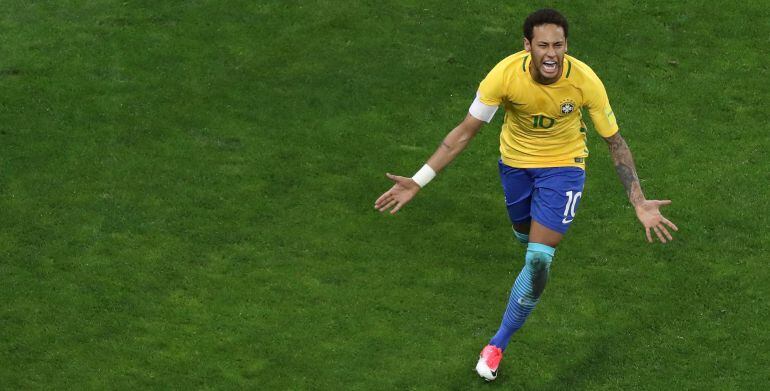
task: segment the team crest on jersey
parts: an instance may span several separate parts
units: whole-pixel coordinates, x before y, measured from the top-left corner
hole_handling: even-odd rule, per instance
[[[562,115],[567,115],[571,113],[575,110],[575,102],[569,99],[567,100],[566,100],[561,103],[560,110]]]

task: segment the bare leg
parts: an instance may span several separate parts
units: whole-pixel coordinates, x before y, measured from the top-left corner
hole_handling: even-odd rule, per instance
[[[559,244],[562,239],[563,235],[556,231],[550,229],[533,220],[531,223],[531,227],[529,231],[530,241],[531,242],[544,244],[551,247],[555,247]]]

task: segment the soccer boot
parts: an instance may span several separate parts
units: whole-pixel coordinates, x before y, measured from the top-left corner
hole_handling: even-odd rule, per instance
[[[492,345],[486,345],[480,354],[480,357],[476,366],[475,369],[478,374],[487,381],[491,381],[496,379],[498,367],[502,357],[502,350]]]

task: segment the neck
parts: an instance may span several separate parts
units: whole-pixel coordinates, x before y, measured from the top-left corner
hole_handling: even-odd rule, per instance
[[[538,71],[537,71],[535,67],[530,66],[530,75],[537,83],[547,85],[552,84],[559,80],[563,71],[561,68],[558,75],[551,79],[546,78]]]

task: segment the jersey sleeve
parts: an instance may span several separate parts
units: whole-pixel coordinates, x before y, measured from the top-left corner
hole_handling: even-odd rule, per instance
[[[602,137],[609,137],[615,134],[618,130],[618,125],[613,111],[610,105],[606,90],[602,82],[593,72],[589,75],[587,84],[584,89],[584,94],[586,105],[589,111],[590,116],[596,130]]]
[[[486,76],[479,85],[477,96],[478,100],[482,103],[489,106],[499,106],[506,99],[505,70],[506,70],[505,61],[504,61],[497,64]]]

